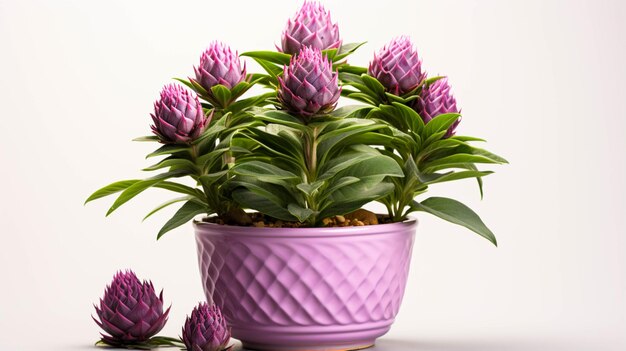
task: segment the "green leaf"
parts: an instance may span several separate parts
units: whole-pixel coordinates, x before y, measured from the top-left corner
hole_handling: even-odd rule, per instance
[[[470,141],[485,142],[486,140],[480,138],[468,136],[464,136],[456,135],[454,136],[453,136],[449,139],[453,139],[465,142]]]
[[[352,166],[341,172],[341,176],[353,176],[362,180],[369,177],[374,177],[381,180],[385,177],[403,177],[404,175],[402,169],[394,159],[390,157],[379,154],[374,157],[366,159]]]
[[[360,208],[367,203],[377,200],[383,197],[393,191],[394,185],[389,182],[373,182],[370,180],[362,180],[360,181],[338,189],[328,198],[318,217],[323,218],[335,215],[344,214],[348,213]]]
[[[393,103],[394,102],[401,103],[406,105],[407,101],[407,99],[405,99],[397,95],[387,92],[385,92],[385,96],[387,99],[388,100]],[[412,99],[408,101],[411,101],[413,100],[418,96],[414,95]]]
[[[199,181],[205,186],[209,186],[213,184],[217,181],[224,176],[228,174],[228,170],[222,170],[224,171],[220,171],[200,176]]]
[[[147,155],[146,158],[165,155],[172,154],[185,151],[189,151],[190,147],[188,145],[180,144],[167,144],[162,146],[153,152]]]
[[[339,75],[339,80],[343,83],[347,85],[351,85],[354,83],[359,84],[364,86],[362,78],[361,79],[362,74],[357,74],[349,72],[341,72],[341,69]],[[351,66],[347,65],[343,65],[339,67],[341,68],[345,68],[349,67],[356,68],[360,68],[362,67]],[[367,68],[363,68],[366,72]]]
[[[463,142],[455,139],[449,138],[441,139],[433,142],[421,150],[417,157],[420,159],[425,159],[429,155],[437,151],[441,151],[441,150],[454,148],[464,143]]]
[[[302,169],[304,162],[301,150],[295,150],[290,147],[291,143],[285,141],[285,139],[279,136],[256,129],[237,133],[232,141],[233,145],[250,149],[255,151],[248,156],[244,155],[242,159],[241,154],[239,160],[248,160],[251,158],[262,159],[266,162],[271,158],[273,164],[280,165],[290,164],[287,168],[292,169]]]
[[[317,141],[318,145],[317,151],[319,155],[322,155],[321,161],[324,162],[328,157],[332,157],[331,151],[335,148],[340,151],[341,147],[361,141],[354,139],[361,135],[386,128],[386,125],[374,122],[375,121],[364,119],[350,119],[343,119],[339,121],[328,124]],[[386,138],[381,133],[382,138]]]
[[[324,183],[323,181],[317,181],[311,184],[305,183],[301,183],[296,186],[299,190],[303,192],[305,195],[310,196],[321,187]]]
[[[447,133],[447,130],[443,130],[439,132],[437,132],[427,137],[424,133],[424,140],[422,144],[423,147],[426,147],[431,144],[444,138]]]
[[[362,144],[374,146],[378,146],[397,147],[398,144],[402,144],[403,141],[401,139],[381,133],[381,131],[374,132],[368,132],[353,136],[349,139],[341,143],[342,146],[353,144],[352,145]]]
[[[182,169],[188,169],[192,172],[198,171],[195,164],[189,160],[185,159],[177,158],[167,158],[147,168],[141,169],[144,171],[153,171],[164,168],[169,167],[174,167]]]
[[[474,147],[471,147],[471,153],[474,155],[478,155],[486,157],[496,162],[497,163],[504,164],[508,164],[508,161],[502,157],[492,153],[486,150]]]
[[[361,77],[362,80],[365,85],[378,96],[381,97],[385,96],[385,87],[375,78],[364,73]]]
[[[126,189],[130,186],[140,181],[141,180],[121,180],[123,181],[118,181],[110,184],[96,191],[88,197],[84,204],[94,200],[100,198],[117,193]]]
[[[319,198],[322,200],[331,195],[336,191],[351,184],[356,183],[360,181],[360,179],[352,176],[344,176],[346,177],[342,177],[331,183],[330,187],[324,191],[324,195]]]
[[[476,177],[478,188],[479,186],[480,197],[482,201],[484,195],[483,192],[483,182],[482,177]],[[466,168],[467,169],[468,169],[471,171],[478,171],[478,168],[473,164],[468,164]]]
[[[352,93],[347,95],[347,97],[355,100],[363,102],[367,104],[374,105],[378,105],[378,102],[373,98],[369,95],[364,93]]]
[[[340,73],[350,73],[350,74],[359,75],[367,73],[367,68],[363,67],[348,65],[349,64],[345,64],[343,65],[339,65],[337,68]],[[344,80],[340,74],[340,79],[343,83]]]
[[[303,144],[303,140],[300,133],[297,133],[291,130],[286,129],[283,127],[283,130],[278,131],[277,135],[284,140],[285,144],[290,148],[295,151],[294,155],[298,150],[302,150],[304,146]],[[271,124],[267,126],[269,130],[273,127],[282,127],[282,126],[275,124]],[[296,159],[301,160],[304,162],[304,156],[300,153]]]
[[[157,142],[159,141],[159,137],[155,135],[151,135],[149,136],[145,136],[134,138],[133,141],[144,142]]]
[[[255,116],[258,118],[271,123],[275,123],[291,127],[296,129],[301,130],[305,129],[306,127],[301,120],[285,112],[273,110],[271,110]]]
[[[179,78],[172,78],[182,83],[189,88],[194,91],[200,96],[204,98],[206,98],[209,94],[199,83],[192,79],[191,80],[187,80]]]
[[[240,100],[233,103],[227,108],[227,111],[238,112],[253,106],[259,106],[268,104],[267,100],[268,98],[276,96],[276,92],[269,92],[267,93]]]
[[[443,131],[447,131],[450,126],[461,116],[457,113],[447,113],[439,115],[431,120],[427,123],[424,129],[423,134],[424,139],[426,139],[432,135]]]
[[[419,171],[415,162],[412,157],[409,157],[404,163],[404,169],[406,170],[405,175],[406,178],[409,175],[413,175],[417,176],[419,173]]]
[[[318,179],[323,180],[334,177],[339,172],[365,160],[377,157],[379,154],[376,150],[364,145],[352,147],[353,152],[347,152],[324,163],[319,170],[320,175]]]
[[[182,206],[166,224],[162,227],[157,236],[157,239],[159,239],[166,233],[188,222],[193,219],[197,215],[203,213],[207,213],[208,211],[206,207],[193,201],[188,201]]]
[[[141,341],[126,343],[122,346],[117,343],[108,341],[104,339],[101,339],[95,343],[95,346],[102,346],[106,348],[123,348],[128,349],[149,350],[158,349],[156,348],[172,346],[173,347],[184,348],[184,345],[181,339],[161,336],[155,336],[143,341]]]
[[[236,165],[232,170],[232,172],[237,175],[253,177],[260,181],[265,182],[283,185],[285,180],[288,181],[298,180],[299,178],[296,174],[282,169],[269,163],[258,161],[249,161]]]
[[[487,159],[491,160],[491,162],[480,162],[483,163],[494,163],[499,164],[508,163],[508,161],[501,157],[483,149],[477,148],[470,145],[464,142],[460,142],[455,139],[459,143],[456,147],[444,149],[435,150],[427,157],[423,159],[428,162],[456,155],[473,155],[477,157],[483,157]],[[436,144],[440,141],[436,141],[431,144]],[[440,134],[446,131],[439,133]]]
[[[334,61],[338,61],[348,56],[353,53],[359,48],[368,42],[362,42],[360,43],[351,43],[343,44],[339,49],[335,57],[334,56]]]
[[[391,105],[382,105],[375,109],[371,110],[370,114],[367,118],[377,118],[385,121],[400,131],[404,133],[414,132],[420,134],[424,127],[424,122],[417,112],[413,109],[403,104],[394,101]]]
[[[158,206],[151,211],[144,217],[142,221],[144,221],[152,215],[157,212],[164,208],[169,206],[175,203],[184,201],[188,201],[194,198],[195,197],[189,196],[183,196],[185,197],[181,197],[169,200]]]
[[[424,165],[420,164],[420,168],[426,173],[431,173],[439,170],[451,168],[466,168],[464,167],[459,167],[465,164],[470,163],[477,163],[494,164],[499,162],[487,157],[479,155],[463,154],[455,154],[450,156],[440,158],[432,161],[428,161],[423,164]]]
[[[231,99],[231,100],[235,99],[240,96],[251,88],[256,82],[260,81],[260,79],[257,80],[253,82],[251,82],[243,81],[237,84],[233,87],[230,89]]]
[[[244,52],[239,56],[245,56],[257,59],[268,61],[276,64],[283,65],[289,65],[290,60],[292,55],[288,54],[274,51],[250,51],[248,52]]]
[[[169,178],[175,177],[179,177],[187,174],[187,172],[181,171],[172,171],[159,174],[147,179],[138,181],[126,188],[118,197],[110,208],[106,214],[107,217],[109,215],[122,205],[142,192],[147,189]]]
[[[246,208],[254,209],[262,213],[275,218],[287,221],[293,221],[298,219],[288,211],[285,204],[275,198],[267,195],[269,193],[259,192],[255,192],[246,188],[237,188],[232,194],[233,199],[243,207]],[[257,188],[254,190],[262,190]]]
[[[220,84],[218,84],[210,88],[213,96],[220,104],[222,108],[224,108],[228,106],[230,102],[231,98],[231,93],[229,89],[225,86]]]
[[[267,82],[273,84],[277,84],[277,77],[278,77],[283,74],[283,68],[275,65],[267,61],[255,58],[254,60],[274,79]]]
[[[252,74],[248,74],[247,77],[253,82],[255,82],[262,85],[266,87],[273,87],[272,82],[275,77],[275,75],[273,78],[273,76],[261,73],[256,73]]]
[[[314,211],[308,208],[304,208],[296,204],[292,203],[290,203],[287,208],[288,208],[289,213],[290,213],[296,217],[300,222],[304,222],[315,213]]]
[[[463,226],[471,230],[485,238],[497,246],[497,242],[495,236],[487,227],[476,213],[468,207],[460,202],[449,198],[439,197],[431,197],[421,202],[413,201],[413,207],[415,210],[427,212],[452,223]]]
[[[432,184],[445,182],[459,180],[469,178],[480,178],[488,175],[493,173],[493,171],[463,171],[455,172],[451,172],[443,173],[444,174],[439,173],[425,174],[427,175],[418,174],[421,182],[425,184]]]
[[[200,96],[205,98],[210,95],[208,91],[194,79],[191,79],[190,82],[192,89],[193,90]]]
[[[349,118],[366,113],[372,107],[361,105],[347,105],[349,106],[344,106],[332,111],[329,115],[336,118]]]
[[[197,158],[195,162],[201,166],[203,170],[207,170],[212,169],[212,167],[219,164],[220,169],[221,168],[221,164],[223,160],[224,154],[230,150],[227,148],[217,148]]]
[[[345,182],[342,186],[338,187],[332,185],[324,191],[322,197],[326,199],[318,218],[322,218],[333,215],[342,214],[355,210],[372,201],[377,200],[394,190],[394,185],[389,181],[384,179],[387,177],[402,177],[403,173],[401,168],[393,158],[379,154],[374,157],[366,159],[347,168],[336,174],[332,179],[338,179],[338,181]],[[355,183],[352,178],[359,179]]]
[[[118,208],[122,205],[142,192],[147,189],[162,181],[162,179],[148,179],[139,181],[131,185],[123,191],[106,213],[106,216],[108,216]]]
[[[223,132],[227,128],[223,124],[223,117],[217,121],[212,121],[210,125],[197,139],[192,142],[192,145],[196,145],[204,143],[208,140],[207,139],[215,138]],[[231,112],[229,112],[224,116],[226,116]],[[209,141],[210,144],[213,141]]]
[[[162,182],[155,184],[154,187],[163,189],[179,193],[190,195],[195,197],[201,200],[205,200],[206,198],[203,192],[197,189],[178,183],[167,181],[162,181]]]
[[[427,81],[424,82],[424,86],[428,87],[428,86],[441,79],[447,77],[445,76],[434,76],[436,77],[431,77],[425,80]]]
[[[335,61],[335,56],[337,55],[338,49],[336,48],[330,48],[332,49],[328,49],[322,50],[322,53],[323,57],[326,57],[326,59],[332,62],[333,61]]]
[[[180,78],[176,78],[176,77],[172,79],[175,80],[183,84],[192,90],[195,90],[195,88],[193,84],[188,80]]]

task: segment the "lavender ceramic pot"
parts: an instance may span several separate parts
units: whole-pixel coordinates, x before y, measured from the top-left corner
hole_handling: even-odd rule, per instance
[[[200,270],[208,303],[216,303],[222,310],[232,330],[232,337],[241,340],[245,349],[264,350],[339,350],[364,348],[373,345],[376,339],[387,332],[399,310],[407,279],[416,225],[416,221],[412,219],[401,223],[339,228],[263,228],[226,226],[202,222],[194,222],[198,249]]]

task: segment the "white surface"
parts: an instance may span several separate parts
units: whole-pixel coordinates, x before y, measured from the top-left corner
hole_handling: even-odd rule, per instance
[[[489,1],[371,2],[326,1],[346,42],[369,40],[351,61],[365,66],[372,53],[395,35],[412,35],[430,74],[448,74],[464,115],[460,133],[485,137],[488,148],[510,159],[511,165],[496,168],[497,173],[485,179],[485,199],[480,201],[475,184],[469,181],[447,187],[433,187],[432,194],[454,196],[477,210],[498,236],[499,249],[468,231],[430,217],[421,216],[411,275],[402,310],[391,332],[380,342],[378,350],[622,350],[626,348],[626,242],[624,229],[626,210],[624,81],[626,77],[625,4],[619,1]],[[149,134],[151,104],[170,77],[190,75],[202,51],[212,39],[222,39],[241,51],[272,48],[278,42],[284,21],[296,11],[299,1],[198,1],[0,1],[0,185],[0,350],[87,350],[99,332],[90,318],[92,307],[117,269],[129,267],[165,290],[165,299],[174,303],[164,334],[177,336],[185,316],[202,297],[191,227],[178,228],[156,243],[155,234],[174,209],[139,223],[144,214],[170,196],[158,191],[146,193],[105,220],[104,214],[110,199],[83,206],[83,201],[93,190],[112,181],[143,176],[139,169],[150,164],[142,159],[152,145],[130,142],[133,137]],[[262,17],[263,24],[251,24]]]
[[[604,340],[585,341],[577,338],[565,338],[551,339],[531,337],[519,338],[496,338],[492,337],[483,339],[475,338],[431,338],[427,337],[413,338],[400,338],[384,337],[373,347],[364,350],[371,351],[484,351],[517,351],[540,350],[558,351],[587,350],[618,351],[623,351],[623,345]],[[93,346],[84,346],[70,345],[63,350],[74,351],[81,351],[94,350]],[[240,342],[235,342],[231,351],[251,351],[242,348]],[[159,348],[158,351],[177,350],[170,348]]]

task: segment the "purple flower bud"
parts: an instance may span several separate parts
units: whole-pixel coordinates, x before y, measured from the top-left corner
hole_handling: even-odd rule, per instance
[[[444,77],[436,81],[423,89],[419,98],[417,101],[417,110],[424,121],[426,123],[439,115],[447,113],[460,113],[460,111],[457,107],[455,98],[451,93],[451,89],[447,79]],[[460,116],[450,127],[445,136],[446,138],[454,135],[457,127],[461,120]]]
[[[193,309],[191,316],[188,316],[182,330],[182,339],[188,351],[220,351],[227,348],[230,337],[230,331],[218,307],[215,305],[210,306],[206,303],[202,303]]]
[[[392,39],[392,41],[377,52],[369,65],[368,74],[378,79],[387,90],[389,92],[396,95],[401,95],[409,92],[416,88],[426,77],[426,73],[421,71],[421,61],[409,38],[404,36]]]
[[[163,313],[163,293],[156,295],[152,282],[148,281],[141,282],[131,270],[124,272],[118,272],[110,285],[106,287],[104,296],[100,301],[100,307],[94,305],[99,321],[92,317],[97,324],[109,335],[102,334],[103,341],[111,345],[122,345],[142,342],[147,340],[163,328],[168,318],[169,308]]]
[[[151,127],[153,132],[158,136],[163,143],[188,143],[198,138],[204,130],[206,125],[210,122],[211,116],[205,117],[202,107],[197,97],[187,90],[178,85],[170,84],[164,87],[160,95],[160,99],[154,103],[154,114],[150,114],[154,123]]]
[[[204,88],[207,92],[211,93],[211,88],[216,85],[220,84],[225,86],[229,89],[240,83],[246,79],[246,72],[245,61],[242,69],[240,59],[238,53],[232,51],[230,47],[219,42],[212,42],[201,56],[199,66],[194,68],[196,78],[195,81]]]
[[[305,1],[300,9],[293,18],[288,21],[282,35],[282,51],[293,55],[299,53],[302,47],[309,47],[321,50],[332,48],[340,48],[341,42],[337,24],[332,23],[330,14],[320,3]]]
[[[342,89],[338,85],[338,73],[332,70],[332,66],[329,60],[325,57],[323,57],[320,50],[304,47],[297,56],[293,56],[289,65],[284,67],[283,76],[278,78],[279,84],[278,97],[285,109],[301,117],[307,118],[315,115],[327,113],[334,109]]]

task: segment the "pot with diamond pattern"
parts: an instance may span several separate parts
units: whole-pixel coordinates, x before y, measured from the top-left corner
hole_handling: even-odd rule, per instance
[[[263,228],[227,226],[204,222],[194,222],[200,269],[207,301],[218,305],[222,310],[234,337],[242,341],[244,348],[258,350],[350,350],[363,348],[373,345],[376,339],[387,332],[399,310],[407,279],[416,225],[416,221],[412,219],[402,222],[358,227],[324,228]]]

